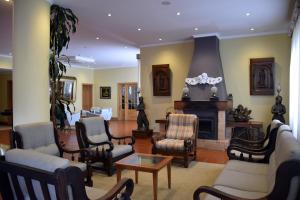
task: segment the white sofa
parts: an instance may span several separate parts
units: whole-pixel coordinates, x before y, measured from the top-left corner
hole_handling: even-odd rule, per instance
[[[227,199],[258,199],[262,198],[267,199],[276,199],[280,200],[282,199],[295,200],[300,199],[300,145],[292,134],[290,128],[286,125],[282,125],[278,130],[278,131],[275,149],[271,156],[268,164],[247,162],[243,161],[233,160],[228,161],[224,169],[213,184],[213,187],[200,187],[195,191],[194,196],[195,200],[199,199],[199,193],[210,193],[205,198],[205,200],[213,200],[227,197]]]

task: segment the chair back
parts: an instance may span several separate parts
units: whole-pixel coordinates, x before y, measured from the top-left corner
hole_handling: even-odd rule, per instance
[[[109,138],[106,131],[105,122],[104,118],[101,116],[99,116],[95,117],[91,117],[79,119],[82,124],[84,129],[83,132],[85,132],[86,136],[90,141],[98,143],[101,142],[108,141],[109,139]]]
[[[268,127],[267,130],[267,134],[265,138],[265,140],[263,146],[263,147],[267,147],[267,146],[271,147],[271,146],[275,147],[275,145],[277,134],[278,129],[282,124],[283,126],[283,123],[276,119],[274,121],[273,119],[271,123]]]
[[[7,150],[5,157],[6,161],[0,161],[0,172],[1,178],[0,182],[1,194],[5,196],[4,199],[88,199],[84,187],[83,174],[78,167],[70,167],[69,160],[54,156],[44,154],[31,150],[13,149],[8,151]]]
[[[38,123],[34,123],[19,125],[15,126],[14,130],[15,130],[13,138],[15,146],[18,148],[27,149],[32,149],[39,152],[58,156],[59,154],[59,149],[57,145],[58,143],[58,138],[55,137],[55,131],[52,122],[40,122]]]
[[[190,114],[170,114],[169,116],[167,134],[166,132],[166,137],[172,139],[180,139],[182,140],[191,138],[196,135],[197,129],[196,131],[197,127],[198,119],[196,115]]]

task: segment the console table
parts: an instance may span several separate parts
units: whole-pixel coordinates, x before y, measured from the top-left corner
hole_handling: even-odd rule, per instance
[[[263,123],[264,122],[254,121],[249,121],[247,122],[228,122],[226,123],[226,127],[228,127],[232,128],[232,137],[239,137],[250,140],[256,140],[263,137],[262,133]]]

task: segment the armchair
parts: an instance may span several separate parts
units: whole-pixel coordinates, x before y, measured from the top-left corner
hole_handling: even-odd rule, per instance
[[[87,187],[84,186],[84,177],[79,168],[70,165],[69,160],[55,156],[40,153],[36,151],[17,149],[13,149],[6,152],[5,159],[0,161],[0,193],[3,199],[3,200],[20,199],[52,199],[63,200],[67,199],[80,200],[86,200],[90,199],[99,200],[130,200],[130,197],[133,191],[134,185],[132,179],[123,179],[111,189],[108,192],[99,188]]]
[[[110,134],[108,123],[102,116],[97,117],[83,118],[75,124],[76,130],[77,139],[80,149],[88,149],[90,154],[87,156],[86,152],[81,152],[81,156],[84,160],[88,156],[89,156],[92,163],[102,162],[103,166],[101,166],[94,164],[92,166],[98,169],[104,169],[110,177],[114,172],[113,163],[135,152],[133,146],[135,142],[134,138],[132,136],[116,137]],[[114,144],[113,141],[117,141]]]
[[[63,153],[71,154],[71,165],[80,168],[85,175],[85,180],[87,185],[92,186],[93,183],[91,178],[92,174],[92,171],[88,160],[79,160],[83,162],[74,162],[74,155],[83,152],[89,153],[84,150],[85,149],[79,150],[74,150],[66,149],[63,144],[59,142],[57,131],[53,126],[53,122],[41,122],[39,123],[35,123],[20,125],[16,126],[14,129],[12,138],[13,142],[12,147],[16,148],[25,149],[30,149],[42,153],[50,155],[63,157]]]
[[[196,115],[186,114],[170,114],[168,119],[167,126],[167,130],[166,135],[154,135],[152,138],[152,145],[153,143],[152,152],[154,154],[158,153],[160,154],[171,155],[183,157],[184,161],[184,166],[187,168],[189,164],[189,158],[196,159],[196,151],[197,140],[196,140],[198,129],[198,119]]]

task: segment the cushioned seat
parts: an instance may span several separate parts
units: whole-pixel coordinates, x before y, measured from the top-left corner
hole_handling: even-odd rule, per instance
[[[90,200],[96,200],[100,198],[101,197],[106,194],[107,191],[103,190],[99,188],[89,187],[86,186],[85,188],[87,195],[89,199]]]
[[[31,149],[41,153],[45,153],[45,154],[58,156],[60,155],[59,150],[56,144],[55,143],[51,144],[35,148]]]
[[[224,170],[229,170],[246,173],[253,174],[255,174],[266,175],[268,171],[268,165],[260,163],[250,163],[245,161],[229,160],[225,166]]]
[[[184,140],[172,139],[164,139],[159,141],[155,144],[157,149],[168,150],[173,151],[171,150],[179,151],[183,151],[184,149]]]
[[[227,193],[233,195],[237,196],[241,198],[243,198],[256,199],[261,198],[267,195],[267,193],[258,192],[246,191],[233,188],[225,186],[214,186],[214,188],[219,189],[219,190]],[[215,197],[211,195],[207,195],[205,198],[205,200],[222,200],[219,198]]]

